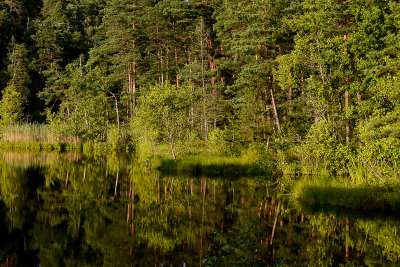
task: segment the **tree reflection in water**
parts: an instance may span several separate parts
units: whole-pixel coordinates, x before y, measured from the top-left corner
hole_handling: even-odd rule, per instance
[[[29,266],[41,264],[41,266],[67,266],[166,265],[206,266],[231,265],[242,266],[289,265],[338,265],[343,264],[390,265],[397,264],[400,253],[400,241],[398,235],[399,218],[369,216],[353,214],[341,214],[337,211],[315,210],[294,206],[271,184],[275,177],[229,179],[229,177],[216,178],[173,176],[163,176],[158,172],[148,169],[134,158],[115,154],[102,157],[91,157],[79,154],[25,154],[8,152],[0,154],[0,261],[11,266]]]

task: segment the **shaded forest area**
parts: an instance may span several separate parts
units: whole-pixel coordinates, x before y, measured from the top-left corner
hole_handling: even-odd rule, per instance
[[[157,154],[165,147],[173,158],[200,152],[223,156],[242,156],[273,160],[277,169],[289,173],[346,173],[361,179],[385,180],[389,177],[400,178],[397,164],[400,158],[400,57],[400,2],[379,0],[332,1],[322,0],[228,0],[165,0],[161,1],[139,0],[43,0],[2,0],[0,4],[0,86],[2,94],[0,112],[3,141],[10,126],[31,123],[47,124],[46,129],[35,135],[47,135],[59,142],[100,142],[131,143],[139,149]]]

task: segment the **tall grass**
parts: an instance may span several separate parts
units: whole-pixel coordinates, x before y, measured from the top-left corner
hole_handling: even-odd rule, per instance
[[[44,124],[34,124],[28,123],[30,124],[21,124],[9,125],[5,127],[1,130],[0,140],[3,142],[31,142],[50,143],[54,143],[57,141],[52,135],[48,126]]]
[[[292,190],[292,198],[305,204],[310,205],[337,207],[348,209],[367,211],[386,211],[395,212],[400,211],[400,182],[393,179],[389,180],[384,183],[378,182],[356,180],[340,177],[336,178],[328,177],[307,177],[298,181]]]
[[[85,142],[74,136],[58,136],[52,132],[51,128],[46,124],[26,123],[28,124],[19,124],[3,126],[0,130],[0,147],[5,148],[25,150],[42,150],[53,151],[76,150],[87,152],[98,150],[110,151],[111,150],[133,150],[133,146],[132,142],[128,142],[128,137],[125,137],[125,132],[119,133],[114,131],[114,135],[110,135],[109,140],[103,143]],[[116,134],[118,138],[114,138]]]

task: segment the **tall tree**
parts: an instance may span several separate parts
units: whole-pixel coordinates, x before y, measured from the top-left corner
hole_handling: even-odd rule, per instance
[[[28,52],[24,44],[17,44],[14,38],[12,38],[8,60],[9,61],[8,70],[9,80],[6,88],[2,92],[3,96],[0,102],[1,106],[0,113],[2,123],[7,124],[19,122],[22,118],[24,114],[24,109],[28,103],[29,91],[28,87],[30,80],[28,65]]]
[[[283,116],[282,111],[279,105],[278,90],[274,73],[276,64],[275,60],[277,56],[287,51],[291,43],[291,32],[280,27],[284,18],[287,5],[286,1],[223,1],[216,10],[215,15],[216,22],[214,26],[225,56],[217,61],[224,72],[231,73],[234,81],[228,84],[227,91],[232,97],[232,103],[238,116],[240,125],[244,127],[241,132],[250,132],[255,135],[246,135],[247,141],[267,141],[267,136],[271,134],[270,128],[273,124],[276,132],[281,132]]]

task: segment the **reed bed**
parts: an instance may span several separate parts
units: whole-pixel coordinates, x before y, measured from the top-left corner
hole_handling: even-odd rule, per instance
[[[0,129],[0,148],[5,149],[28,151],[72,151],[74,150],[86,152],[90,152],[98,150],[104,151],[117,150],[133,150],[133,145],[127,145],[123,143],[109,142],[85,142],[79,138],[74,136],[58,136],[53,133],[48,125],[44,124],[29,123],[27,124],[22,124],[8,125]]]
[[[0,139],[3,142],[24,142],[28,143],[32,142],[45,143],[54,143],[58,141],[52,135],[50,130],[48,126],[44,124],[33,124],[29,123],[27,124],[21,124],[9,125],[3,128],[1,132]]]

